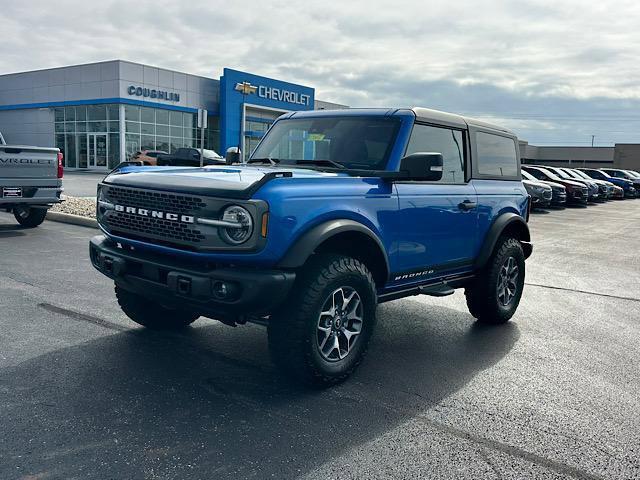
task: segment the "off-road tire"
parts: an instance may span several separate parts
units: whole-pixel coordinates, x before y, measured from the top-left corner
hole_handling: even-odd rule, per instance
[[[116,285],[115,290],[117,301],[123,312],[132,320],[137,323],[150,329],[163,330],[177,330],[185,328],[195,321],[200,315],[188,311],[171,309],[164,307],[153,301],[137,295]]]
[[[376,322],[377,298],[375,284],[371,274],[364,264],[353,258],[332,254],[322,254],[311,257],[301,270],[291,293],[280,311],[273,315],[268,324],[268,336],[270,353],[273,361],[284,373],[295,381],[318,386],[329,386],[345,380],[360,364],[364,356]],[[347,291],[356,290],[362,309],[361,332],[344,358],[332,361],[325,358],[320,345],[319,332],[320,313],[335,291],[343,288]]]
[[[28,208],[28,215],[23,218],[15,208],[13,212],[16,220],[20,225],[26,228],[34,228],[42,224],[46,216],[47,210],[43,208]]]
[[[516,238],[508,237],[501,237],[498,241],[494,251],[486,266],[480,272],[472,284],[465,289],[465,294],[468,308],[470,312],[481,324],[503,324],[510,320],[518,307],[523,291],[525,276],[525,259],[521,243]],[[515,283],[517,287],[515,294],[508,305],[503,305],[498,297],[498,283],[501,270],[509,258],[513,258],[518,268],[518,277]]]

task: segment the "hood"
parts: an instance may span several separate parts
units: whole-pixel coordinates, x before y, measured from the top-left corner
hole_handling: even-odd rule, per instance
[[[571,180],[561,179],[561,181],[557,181],[556,183],[560,183],[565,186],[569,185],[572,187],[587,187],[587,185],[576,180]]]
[[[269,181],[278,178],[310,178],[347,176],[343,173],[323,172],[315,170],[287,166],[279,167],[244,165],[229,166],[209,166],[201,168],[185,167],[176,168],[162,167],[126,167],[107,176],[102,182],[108,184],[138,188],[154,189],[172,192],[214,196],[222,196],[230,198],[249,199],[263,185]]]
[[[525,186],[528,187],[542,187],[543,189],[547,189],[551,187],[542,182],[538,181],[534,181],[526,179],[521,180]]]
[[[556,182],[550,181],[544,181],[545,184],[548,185],[553,188],[564,188],[564,185],[561,184]]]

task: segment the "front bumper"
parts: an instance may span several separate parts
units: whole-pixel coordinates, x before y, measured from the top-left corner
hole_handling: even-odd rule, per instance
[[[93,266],[123,288],[169,307],[187,308],[208,317],[218,319],[226,319],[252,315],[265,315],[271,313],[285,301],[295,281],[295,272],[279,270],[266,270],[230,267],[220,267],[188,261],[183,262],[174,256],[170,257],[153,253],[119,247],[103,235],[92,237],[90,244],[90,256]],[[224,282],[228,295],[222,297],[219,287]]]

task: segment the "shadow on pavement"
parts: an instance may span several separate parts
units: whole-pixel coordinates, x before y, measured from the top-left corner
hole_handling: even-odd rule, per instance
[[[20,225],[16,223],[15,225],[7,224],[0,224],[0,239],[5,238],[9,238],[23,236],[25,235],[24,229]]]
[[[186,333],[172,334],[133,329],[121,332],[105,331],[106,336],[80,345],[60,349],[0,371],[0,420],[4,428],[0,440],[0,479],[21,478],[27,475],[43,475],[42,478],[109,478],[291,478],[307,472],[351,447],[375,438],[464,387],[475,375],[500,361],[512,348],[520,336],[516,323],[497,327],[478,327],[467,313],[407,300],[380,306],[378,327],[366,360],[356,374],[343,385],[322,391],[307,390],[292,385],[280,378],[268,359],[265,330],[256,326],[233,329],[202,320]]]

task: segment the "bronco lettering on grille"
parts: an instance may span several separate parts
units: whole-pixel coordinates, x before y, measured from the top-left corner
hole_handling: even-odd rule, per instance
[[[195,223],[195,217],[187,215],[180,215],[173,213],[166,212],[134,207],[120,205],[116,204],[114,207],[114,211],[128,213],[140,216],[179,222],[192,224]]]

